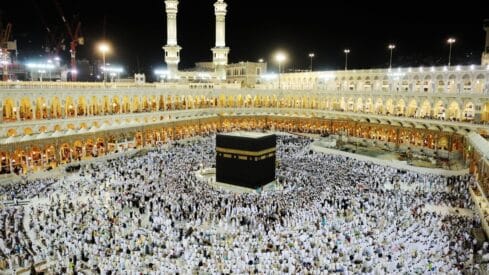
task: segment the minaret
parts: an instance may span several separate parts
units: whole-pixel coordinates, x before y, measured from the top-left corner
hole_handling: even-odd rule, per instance
[[[484,30],[486,31],[486,35],[485,44],[484,50],[482,54],[482,60],[481,62],[482,66],[489,65],[489,19],[485,19],[484,22]]]
[[[228,54],[230,50],[225,44],[225,18],[227,11],[227,4],[222,0],[218,0],[214,5],[215,9],[216,21],[216,42],[215,47],[210,50],[213,52],[213,61],[216,73],[219,79],[224,80],[226,79],[226,66],[228,63]]]
[[[166,7],[167,19],[167,44],[163,48],[165,52],[165,61],[167,65],[169,79],[176,79],[178,74],[178,65],[180,61],[180,51],[182,48],[178,46],[177,39],[177,17],[179,0],[166,0],[165,3]]]

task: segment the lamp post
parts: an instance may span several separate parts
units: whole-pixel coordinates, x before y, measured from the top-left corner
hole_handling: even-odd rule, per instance
[[[286,59],[286,57],[284,53],[280,52],[276,54],[275,58],[278,63],[278,70],[279,68],[278,77],[278,88],[280,91],[281,87],[281,65]]]
[[[308,55],[310,58],[310,70],[312,73],[313,69],[313,59],[315,56],[315,54],[313,53],[309,53],[309,55]]]
[[[52,81],[52,78],[51,69],[52,68],[48,67],[49,79],[49,81]],[[47,61],[48,65],[52,65],[52,60],[50,59]]]
[[[389,69],[393,68],[392,67],[392,60],[393,50],[397,47],[393,44],[389,44],[388,47],[389,51],[390,49],[390,54]]]
[[[102,43],[98,45],[100,46],[98,48],[101,53],[102,53],[103,63],[103,68],[104,74],[103,81],[105,84],[106,80],[106,53],[108,53],[110,49],[109,45],[107,43],[103,42]]]
[[[350,50],[349,49],[345,49],[344,51],[345,55],[345,72],[347,69],[348,59],[348,55],[350,52]]]
[[[454,38],[448,38],[447,42],[449,45],[449,51],[448,66],[449,68],[451,65],[451,56],[452,48],[452,44],[456,42],[456,39]]]
[[[43,80],[43,74],[47,72],[43,69],[41,69],[39,70],[38,71],[40,78],[40,82],[44,81]]]

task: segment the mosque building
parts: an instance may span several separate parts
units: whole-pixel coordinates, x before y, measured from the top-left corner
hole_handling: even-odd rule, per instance
[[[93,159],[134,148],[150,148],[166,142],[222,130],[245,130],[260,127],[274,130],[344,136],[372,146],[403,152],[415,152],[448,158],[457,158],[468,164],[469,170],[477,179],[478,188],[471,191],[472,196],[482,198],[484,202],[478,209],[485,214],[489,206],[489,25],[485,26],[486,44],[480,65],[325,71],[269,74],[265,62],[243,62],[228,64],[228,56],[231,50],[225,41],[227,5],[223,0],[217,0],[214,4],[216,20],[216,38],[212,53],[212,62],[198,62],[194,71],[179,70],[182,46],[178,44],[177,31],[178,0],[166,0],[167,30],[167,42],[164,48],[164,60],[167,66],[162,82],[148,83],[18,82],[0,82],[0,177],[47,170],[82,160]],[[489,219],[482,215],[485,228],[489,233]]]

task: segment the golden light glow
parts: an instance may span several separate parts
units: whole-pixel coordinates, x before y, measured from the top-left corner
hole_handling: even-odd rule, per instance
[[[98,50],[103,53],[104,53],[104,54],[109,52],[110,50],[110,46],[105,42],[103,42],[98,45]]]
[[[276,61],[280,63],[285,61],[286,59],[286,55],[284,53],[280,52],[278,52],[275,57]]]

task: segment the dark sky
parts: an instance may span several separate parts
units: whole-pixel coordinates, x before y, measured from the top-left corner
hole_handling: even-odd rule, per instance
[[[388,63],[387,43],[393,42],[397,45],[393,60],[394,66],[442,65],[448,62],[448,46],[445,39],[453,35],[457,40],[453,47],[453,64],[479,64],[484,42],[483,19],[489,18],[488,5],[483,1],[464,1],[457,4],[443,1],[390,1],[390,4],[371,1],[356,3],[352,1],[328,1],[314,0],[292,1],[266,0],[227,0],[228,8],[226,41],[231,49],[230,62],[247,60],[255,61],[261,57],[270,62],[270,68],[276,67],[271,55],[278,49],[282,49],[289,54],[287,68],[306,69],[309,65],[308,53],[312,51],[316,54],[314,69],[341,69],[344,65],[344,48],[350,48],[349,68],[371,68],[386,67]],[[129,72],[137,71],[139,58],[140,70],[147,73],[164,65],[162,47],[166,42],[166,17],[164,11],[164,1],[149,0],[125,1],[59,0],[65,11],[66,17],[71,19],[74,14],[79,15],[86,44],[79,47],[79,58],[97,59],[95,44],[103,38],[104,28],[108,40],[112,42],[114,51],[108,58],[108,62],[123,64]],[[19,42],[19,59],[24,60],[42,54],[42,45],[47,33],[40,18],[44,17],[47,25],[64,33],[64,28],[51,0],[19,0],[11,1],[1,0],[0,8],[3,12],[3,21],[13,22],[13,35]],[[214,43],[215,19],[213,9],[214,0],[180,0],[178,19],[178,44],[183,47],[181,67],[192,67],[194,62],[211,59],[210,49]]]

